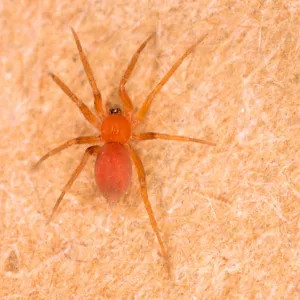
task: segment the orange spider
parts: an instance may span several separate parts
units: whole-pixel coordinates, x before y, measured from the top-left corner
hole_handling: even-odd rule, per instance
[[[147,38],[138,49],[132,58],[126,71],[120,83],[119,94],[124,106],[124,114],[119,107],[110,108],[108,116],[106,115],[102,106],[102,99],[94,78],[91,68],[83,51],[77,35],[72,28],[73,34],[83,66],[93,91],[96,117],[90,110],[56,75],[50,74],[52,78],[55,82],[63,91],[78,107],[86,119],[99,130],[98,136],[89,136],[79,137],[70,140],[58,147],[50,151],[46,154],[36,163],[35,168],[49,157],[75,144],[86,144],[105,143],[102,147],[94,145],[87,148],[80,163],[75,170],[68,182],[64,187],[57,201],[47,222],[49,223],[57,210],[65,194],[70,188],[82,170],[91,155],[97,155],[95,166],[95,177],[99,189],[108,202],[114,203],[120,199],[120,197],[126,193],[130,184],[132,172],[131,159],[136,167],[141,189],[141,193],[151,224],[159,243],[163,256],[167,261],[167,253],[161,238],[158,227],[148,196],[144,167],[139,157],[130,144],[131,141],[139,141],[144,140],[159,139],[181,141],[188,141],[205,144],[213,146],[214,143],[200,139],[183,136],[170,135],[152,132],[146,132],[139,134],[133,134],[136,125],[143,121],[153,99],[187,56],[206,36],[202,37],[180,57],[148,96],[142,106],[137,113],[133,115],[133,105],[126,91],[125,86],[135,66],[140,54],[154,34]]]

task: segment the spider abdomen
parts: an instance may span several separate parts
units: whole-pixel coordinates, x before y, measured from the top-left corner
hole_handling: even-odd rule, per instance
[[[110,204],[117,202],[128,190],[130,185],[132,174],[132,167],[131,160],[129,154],[127,150],[122,144],[114,142],[106,143],[102,148],[101,152],[98,154],[95,165],[95,175],[96,181],[100,191]]]

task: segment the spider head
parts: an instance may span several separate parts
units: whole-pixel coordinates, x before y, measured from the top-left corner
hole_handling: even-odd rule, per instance
[[[120,108],[118,107],[113,107],[109,109],[109,115],[118,114],[118,115],[122,114],[122,112]]]

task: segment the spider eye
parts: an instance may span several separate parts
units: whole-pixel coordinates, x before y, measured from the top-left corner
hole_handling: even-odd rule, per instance
[[[110,115],[115,114],[121,114],[121,109],[117,107],[113,108],[112,107],[109,111],[109,113]]]

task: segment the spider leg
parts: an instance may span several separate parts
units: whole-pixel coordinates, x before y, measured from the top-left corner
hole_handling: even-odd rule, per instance
[[[120,83],[119,89],[119,93],[122,101],[125,107],[126,114],[127,113],[131,113],[133,109],[133,106],[131,101],[125,89],[125,85],[127,82],[136,64],[140,54],[145,47],[149,40],[153,37],[155,33],[153,33],[144,41],[135,53],[130,62],[124,74]]]
[[[91,68],[89,64],[85,54],[83,51],[81,44],[77,35],[73,28],[71,28],[76,44],[77,48],[79,52],[80,58],[92,89],[93,90],[94,100],[94,106],[97,113],[100,118],[103,119],[104,115],[104,113],[102,105],[102,99],[101,94],[98,88]]]
[[[84,154],[80,163],[75,170],[67,183],[64,187],[61,193],[61,194],[57,200],[50,216],[47,221],[47,224],[49,224],[54,215],[58,208],[63,198],[66,193],[71,187],[74,182],[77,178],[80,173],[87,162],[89,157],[92,155],[96,155],[97,154],[101,151],[101,147],[97,146],[92,146],[88,148],[87,148]]]
[[[216,144],[212,142],[201,139],[194,138],[185,136],[181,136],[164,134],[152,132],[144,132],[146,133],[137,134],[133,134],[133,137],[131,137],[135,140],[144,140],[161,139],[166,140],[183,141],[187,141],[199,143],[208,145],[213,146],[217,145]]]
[[[69,89],[66,84],[65,84],[55,75],[51,73],[50,74],[50,75],[54,81],[62,90],[66,95],[70,97],[70,98],[78,107],[86,119],[88,121],[97,128],[99,129],[101,128],[101,124],[86,105]]]
[[[179,58],[165,75],[156,86],[153,90],[147,97],[141,108],[139,110],[136,116],[136,120],[139,122],[143,120],[152,102],[156,95],[167,82],[173,74],[181,64],[186,57],[193,51],[196,46],[206,38],[207,34],[202,37],[194,44]]]
[[[144,203],[146,209],[150,220],[151,225],[155,233],[157,238],[163,255],[166,260],[167,261],[168,261],[168,257],[160,235],[158,227],[150,202],[148,198],[146,179],[144,168],[142,163],[139,157],[133,148],[129,145],[127,145],[127,148],[136,168],[140,184],[141,189],[141,193]]]
[[[52,156],[73,145],[78,144],[94,144],[101,141],[99,137],[91,136],[87,136],[85,137],[79,137],[72,139],[57,147],[51,150],[39,159],[39,160],[33,167],[33,169],[37,168],[41,163],[51,156]]]

